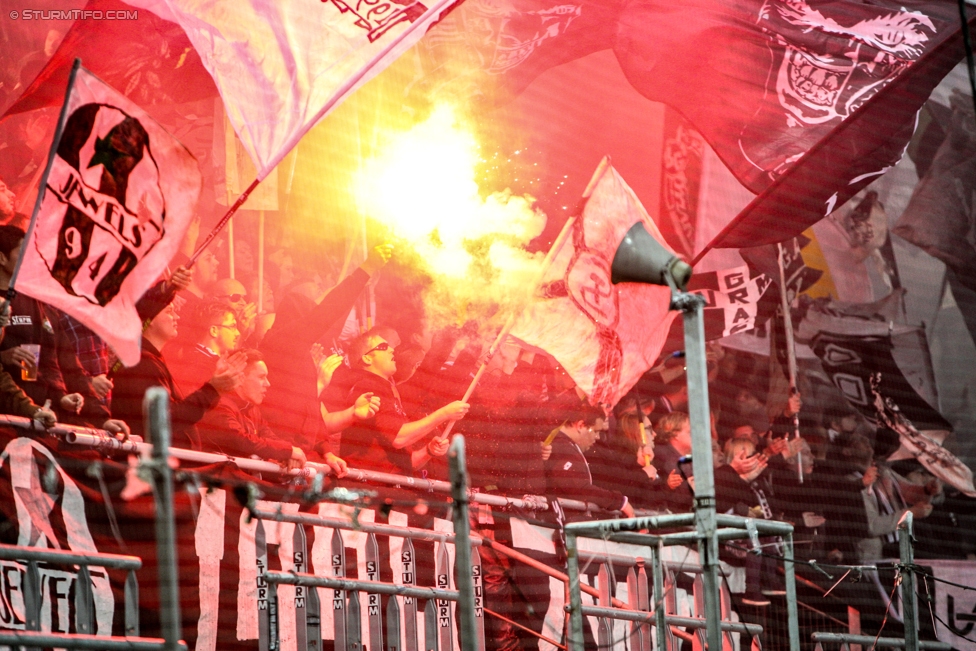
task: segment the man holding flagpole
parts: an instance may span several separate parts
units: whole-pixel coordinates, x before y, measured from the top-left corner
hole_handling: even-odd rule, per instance
[[[6,282],[10,295],[26,295],[72,316],[106,342],[125,366],[139,363],[142,322],[135,305],[166,271],[194,214],[203,178],[192,155],[138,106],[75,63],[29,226],[17,259],[8,258],[10,268]],[[35,327],[45,327],[42,319]]]

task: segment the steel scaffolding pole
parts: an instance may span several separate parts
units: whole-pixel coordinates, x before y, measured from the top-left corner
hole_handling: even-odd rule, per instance
[[[151,387],[146,393],[143,406],[146,420],[149,425],[150,436],[153,442],[150,468],[156,493],[156,532],[161,605],[160,614],[161,628],[165,651],[175,651],[185,647],[182,642],[180,603],[177,572],[177,560],[173,496],[172,470],[169,465],[169,449],[171,438],[168,392],[161,387]]]
[[[464,436],[455,434],[448,452],[448,460],[453,506],[453,515],[455,538],[455,586],[458,592],[459,639],[462,651],[478,651],[478,638],[475,612],[470,533],[470,524],[468,516],[468,481],[466,465]]]
[[[703,570],[703,579],[707,643],[710,649],[722,649],[721,618],[721,604],[719,596],[718,566],[719,562],[715,502],[714,474],[711,444],[707,370],[703,318],[704,299],[698,295],[685,293],[675,293],[672,297],[672,307],[683,311],[686,371],[690,423],[691,427],[695,498],[694,509],[700,559]]]
[[[916,583],[914,568],[914,560],[913,511],[906,511],[899,522],[897,527],[900,553],[900,559],[902,610],[905,634],[906,651],[919,651],[919,628]]]

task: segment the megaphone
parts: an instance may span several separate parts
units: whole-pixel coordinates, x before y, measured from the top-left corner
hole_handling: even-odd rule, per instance
[[[628,231],[618,246],[611,267],[611,280],[613,284],[628,282],[669,286],[684,292],[692,274],[692,267],[669,251],[663,246],[647,231],[642,222],[637,222]],[[674,283],[668,282],[668,276]]]

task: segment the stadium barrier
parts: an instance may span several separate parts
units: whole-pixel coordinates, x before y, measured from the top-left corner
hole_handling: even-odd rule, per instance
[[[578,557],[607,565],[601,570],[594,586],[579,584],[579,590],[595,598],[596,605],[586,606],[581,615],[596,617],[603,629],[609,628],[609,620],[630,621],[629,648],[636,650],[649,649],[651,642],[650,628],[658,624],[658,613],[650,604],[646,565],[648,559],[617,554],[597,554],[580,551]],[[318,594],[311,586],[330,588],[342,597],[343,605],[351,609],[360,607],[359,599],[350,600],[350,593],[361,593],[367,596],[367,610],[381,594],[413,598],[413,608],[421,598],[428,601],[429,617],[421,621],[429,634],[428,639],[436,638],[440,649],[454,648],[437,628],[442,606],[450,616],[450,604],[459,599],[458,591],[437,587],[411,586],[405,583],[353,582],[341,575],[319,576],[297,571],[299,565],[296,561],[296,572],[266,573],[265,579],[270,593],[277,585],[290,583],[307,589],[305,625],[299,627],[310,641],[321,635],[321,622],[317,622]],[[701,645],[704,626],[700,566],[685,564],[671,567],[666,560],[661,567],[663,603],[664,629],[668,648],[676,648],[680,641],[693,639]],[[448,545],[456,545],[455,534],[363,522],[357,523],[335,518],[317,518],[311,515],[257,510],[254,514],[258,518],[333,529],[338,537],[338,547],[342,548],[342,531],[359,531],[370,535],[369,547],[376,544],[376,536],[401,537],[408,543],[412,540],[434,541],[441,547],[436,555],[442,557],[437,572],[438,576],[449,574],[441,551]],[[494,506],[509,506],[520,509],[536,510],[548,505],[545,498],[528,496],[518,499],[458,490],[450,483],[351,469],[348,476],[362,482],[408,487],[420,495],[425,492],[454,493],[471,501]],[[159,453],[154,447],[134,437],[125,442],[101,430],[63,425],[45,431],[28,419],[2,416],[0,423],[55,435],[66,442],[110,452],[141,455],[144,461]],[[243,470],[254,472],[299,475],[314,485],[317,477],[324,477],[332,471],[317,464],[304,470],[288,472],[276,463],[179,449],[170,449],[171,456],[185,461],[206,464],[231,462]],[[518,562],[527,564],[568,586],[570,579],[568,574],[495,541],[471,535],[472,572],[465,574],[477,582],[478,547],[483,545]],[[680,617],[673,602],[674,578],[677,573],[696,575],[693,592],[696,603],[691,617]],[[642,545],[650,544],[648,557],[653,566],[656,539],[663,545],[691,545],[699,541],[696,531],[680,531],[660,537],[641,537]],[[729,589],[722,586],[722,631],[755,635],[763,629],[755,624],[730,621]],[[822,621],[831,620],[836,633],[845,632],[849,635],[857,633],[857,612],[848,609],[848,621],[844,622],[819,612],[815,607],[800,603],[804,611],[818,615]],[[502,617],[483,606],[483,586],[475,585],[472,590],[476,602],[478,647],[482,648],[484,616]],[[751,527],[764,526],[762,522],[741,522],[727,523],[717,532],[721,540],[746,537]],[[627,601],[614,598],[614,569],[623,567],[627,573]],[[410,619],[402,611],[396,598],[387,601],[386,630],[398,632],[401,628],[390,624],[393,618]],[[560,500],[565,509],[582,511],[593,507],[569,500]],[[562,650],[566,645],[530,629],[531,634]],[[267,599],[262,615],[281,617]],[[675,516],[657,516],[675,518],[686,525],[692,522],[693,514],[682,514]],[[375,647],[376,633],[378,620],[369,629],[370,645]],[[416,643],[411,640],[402,640],[407,651]],[[295,536],[306,534],[302,525],[295,528]],[[270,630],[275,621],[268,619],[265,625],[271,639]],[[595,523],[583,522],[568,526],[595,526]],[[310,567],[306,549],[303,555],[306,569]],[[154,469],[168,465],[150,461]],[[399,641],[387,637],[385,647]],[[349,627],[350,634],[357,634],[356,624]],[[620,531],[617,536],[638,536]],[[37,639],[38,646],[51,642]],[[413,617],[414,630],[419,619]],[[814,626],[811,619],[805,628]],[[691,635],[678,627],[686,627]],[[297,550],[305,547],[296,543]]]

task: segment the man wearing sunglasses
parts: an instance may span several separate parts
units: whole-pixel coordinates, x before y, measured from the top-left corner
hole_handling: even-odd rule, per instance
[[[382,328],[373,328],[354,340],[349,349],[349,361],[356,374],[347,398],[349,405],[362,394],[371,393],[380,400],[379,409],[372,418],[356,421],[341,434],[341,455],[350,466],[410,476],[433,456],[441,456],[447,452],[448,442],[437,437],[443,426],[449,422],[463,418],[470,407],[463,401],[454,401],[415,421],[408,421],[393,378],[397,369],[394,345],[379,333],[387,332]]]
[[[256,304],[248,301],[247,292],[243,284],[232,278],[223,278],[214,284],[211,291],[211,297],[224,301],[233,308],[236,314],[242,342],[247,342],[254,331],[257,308]]]

